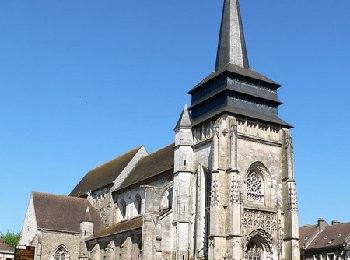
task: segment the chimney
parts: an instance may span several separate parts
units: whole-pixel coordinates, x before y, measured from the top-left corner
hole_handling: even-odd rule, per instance
[[[325,227],[329,225],[327,223],[324,219],[320,218],[319,218],[317,222],[317,227],[319,230],[320,231],[324,230]]]
[[[334,220],[330,223],[333,225],[340,224],[340,221],[336,220]]]

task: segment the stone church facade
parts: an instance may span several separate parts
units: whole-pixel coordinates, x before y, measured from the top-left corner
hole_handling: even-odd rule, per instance
[[[184,108],[176,125],[174,143],[151,154],[143,147],[137,148],[89,172],[67,197],[67,204],[73,196],[87,202],[87,210],[79,217],[63,211],[61,218],[71,221],[74,216],[80,224],[80,230],[76,225],[75,232],[54,227],[43,228],[57,234],[55,243],[61,245],[61,258],[55,256],[54,250],[45,258],[36,259],[78,259],[68,256],[76,254],[79,259],[111,260],[134,259],[152,260],[227,259],[272,260],[300,260],[297,198],[293,164],[293,149],[290,125],[278,117],[278,107],[282,104],[278,98],[279,84],[250,69],[245,42],[238,0],[224,0],[223,12],[215,70],[190,91],[192,105]],[[33,227],[34,219],[38,218],[35,200],[31,209],[32,214],[27,213],[22,233],[22,243],[36,246],[36,233],[44,231],[37,226]],[[59,237],[66,233],[75,234],[79,249],[69,247],[71,242],[59,241]],[[99,220],[90,216],[98,214]],[[54,203],[47,203],[48,210]],[[88,211],[90,217],[84,217]]]

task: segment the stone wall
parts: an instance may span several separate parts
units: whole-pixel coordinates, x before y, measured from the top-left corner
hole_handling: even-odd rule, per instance
[[[40,231],[38,234],[38,240],[36,245],[36,259],[40,260],[45,259],[50,260],[54,260],[54,255],[57,250],[60,250],[61,246],[66,252],[66,257],[67,255],[71,258],[68,259],[78,259],[80,250],[80,234],[72,234],[60,232]]]
[[[109,260],[137,260],[141,259],[142,239],[142,232],[139,228],[138,230],[129,231],[118,234],[108,236],[95,239],[87,242],[87,246],[90,253],[90,260],[100,260],[104,259]]]
[[[37,233],[37,224],[36,220],[34,207],[33,202],[33,197],[31,196],[26,213],[22,229],[21,236],[19,243],[19,245],[30,245]]]

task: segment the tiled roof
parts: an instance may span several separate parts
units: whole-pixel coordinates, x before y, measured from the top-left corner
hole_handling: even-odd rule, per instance
[[[140,216],[130,220],[124,221],[113,225],[107,228],[103,229],[95,236],[93,237],[100,237],[107,236],[115,234],[124,233],[122,232],[130,231],[142,228],[142,217]]]
[[[300,247],[303,248],[307,245],[310,240],[317,234],[318,230],[317,225],[308,225],[300,227],[299,232],[299,237]]]
[[[121,185],[120,189],[126,188],[132,185],[153,177],[157,175],[168,171],[169,170],[173,169],[174,161],[174,144],[165,147],[141,159],[134,168]]]
[[[88,219],[94,223],[94,232],[100,230],[101,226],[100,218],[98,213],[86,199],[67,196],[33,192],[32,196],[38,228],[41,229],[79,233],[80,231],[80,223],[88,218]],[[86,215],[87,208],[89,208],[89,216]]]
[[[14,248],[13,248],[5,243],[0,237],[0,252],[5,252],[14,253]]]
[[[88,172],[86,175],[73,190],[70,194],[70,196],[81,196],[89,192],[113,183],[114,181],[137,153],[141,147],[132,150],[94,169]]]
[[[308,245],[307,249],[314,249],[325,248],[330,247],[341,246],[346,242],[346,238],[350,235],[350,222],[348,223],[342,223],[330,225],[325,227],[323,231],[319,233],[309,246]]]

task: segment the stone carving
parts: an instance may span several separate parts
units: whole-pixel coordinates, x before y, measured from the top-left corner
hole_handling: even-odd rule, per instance
[[[210,238],[209,241],[208,246],[212,248],[216,247],[215,246],[215,240],[212,238]]]
[[[256,210],[245,210],[243,216],[242,222],[242,226],[244,233],[248,233],[254,230],[260,229],[264,230],[269,233],[276,232],[277,228],[276,214],[272,213],[264,212]]]
[[[267,250],[267,252],[271,252],[271,247],[273,243],[273,239],[272,239],[271,235],[264,230],[260,229],[258,229],[249,233],[249,235],[245,236],[243,243],[243,251],[247,253],[250,249],[260,245],[264,245],[265,250]]]
[[[219,201],[218,186],[217,180],[213,180],[212,183],[211,200],[211,204],[213,205],[217,205]]]
[[[289,194],[288,205],[288,209],[291,211],[298,211],[298,207],[297,198],[296,189],[294,185],[289,188],[288,196]]]
[[[286,149],[290,149],[293,150],[293,142],[292,137],[289,132],[286,131],[285,134],[285,147]]]
[[[209,140],[213,137],[214,129],[213,123],[211,120],[209,123],[205,124],[200,127],[193,130],[193,136],[196,143],[198,143]]]
[[[282,224],[280,219],[278,222],[278,241],[279,239],[278,247],[279,253],[282,254],[282,248],[283,250],[282,246],[284,235]]]
[[[264,195],[263,194],[263,184],[262,177],[254,171],[250,173],[249,173],[247,177],[247,199],[250,201],[259,203],[263,202]]]
[[[241,203],[241,185],[240,181],[234,180],[232,180],[230,196],[230,200],[231,204],[236,205]]]

